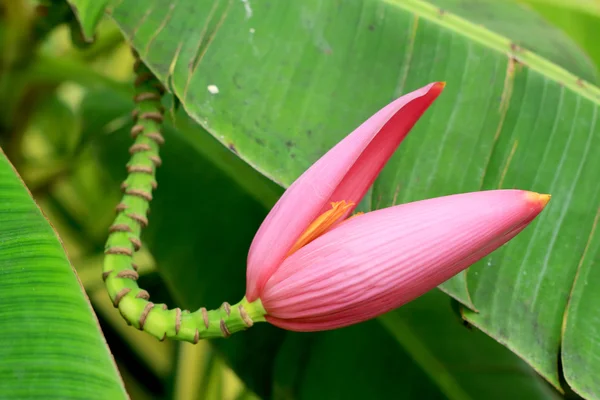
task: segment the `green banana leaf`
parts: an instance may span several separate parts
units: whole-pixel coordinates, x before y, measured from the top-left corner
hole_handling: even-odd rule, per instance
[[[0,346],[0,397],[15,399],[76,399],[123,399],[127,398],[122,382],[91,307],[76,275],[68,260],[58,237],[35,203],[24,185],[4,154],[0,151],[0,329],[2,336]]]
[[[598,319],[598,310],[584,301],[600,282],[590,280],[598,245],[593,229],[600,199],[597,180],[600,127],[596,125],[600,90],[587,82],[595,80],[595,70],[584,55],[569,58],[548,50],[558,43],[547,34],[533,33],[528,41],[511,39],[473,15],[481,1],[460,2],[469,10],[462,18],[441,7],[452,2],[377,0],[323,2],[315,0],[298,2],[228,1],[147,1],[123,0],[110,12],[145,61],[178,98],[191,117],[259,171],[286,186],[337,141],[393,98],[438,79],[449,82],[445,92],[417,126],[380,176],[365,204],[370,209],[446,194],[485,189],[515,187],[553,194],[553,201],[537,221],[512,242],[441,287],[465,305],[464,318],[515,352],[559,389],[561,372],[575,391],[589,398],[600,398],[600,381],[594,379],[600,369],[600,342],[562,341]],[[537,50],[557,63],[534,54]],[[570,45],[568,54],[578,54]],[[562,354],[562,372],[557,369]]]
[[[369,395],[373,397],[476,399],[483,395],[491,399],[503,399],[522,394],[531,399],[549,399],[556,395],[526,364],[508,350],[480,332],[467,330],[451,310],[449,297],[435,291],[407,308],[385,316],[383,327],[376,321],[333,332],[306,334],[290,333],[265,325],[257,325],[249,331],[230,338],[211,342],[251,389],[264,398],[290,399],[338,398],[362,398]],[[182,111],[171,110],[165,133],[166,142],[161,155],[163,162],[158,175],[160,185],[152,204],[152,220],[141,239],[155,256],[158,267],[178,306],[197,308],[201,306],[217,307],[225,300],[235,301],[244,294],[246,251],[259,224],[282,191],[235,156],[189,119]],[[117,193],[120,180],[124,178],[123,166],[126,161],[130,124],[108,134],[95,130],[94,150],[101,165],[114,176],[114,183],[104,185]],[[91,92],[83,101],[84,125],[112,127],[130,113],[131,102],[121,99],[113,92]],[[368,371],[355,366],[369,365]],[[445,341],[438,340],[441,332]]]
[[[545,16],[533,11],[528,6],[519,3],[525,1],[531,1],[532,5],[541,6],[544,0],[519,0],[515,1],[477,0],[430,0],[429,2],[445,12],[453,13],[473,23],[478,24],[493,32],[500,34],[511,41],[511,46],[526,49],[549,60],[589,82],[596,83],[598,75],[597,70],[589,54],[584,53],[576,44],[572,36],[567,36],[563,31],[547,21]],[[564,4],[567,9],[576,9],[575,5],[582,0],[557,0]]]

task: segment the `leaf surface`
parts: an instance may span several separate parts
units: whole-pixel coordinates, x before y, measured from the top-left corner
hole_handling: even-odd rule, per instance
[[[123,399],[127,398],[121,379],[88,300],[57,236],[41,212],[4,154],[0,152],[0,297],[0,330],[2,334],[0,345],[0,392],[4,398],[48,398]]]
[[[226,146],[234,146],[239,156],[265,175],[286,186],[335,143],[393,98],[436,80],[448,81],[446,90],[411,133],[380,176],[363,206],[368,210],[451,193],[500,188],[520,188],[553,194],[552,202],[542,215],[514,241],[440,287],[474,311],[465,310],[463,317],[523,358],[556,387],[560,387],[558,365],[562,340],[562,322],[566,311],[586,296],[569,298],[600,202],[600,190],[597,180],[600,129],[597,119],[600,90],[585,81],[595,79],[591,64],[571,62],[550,51],[555,36],[521,30],[509,39],[506,32],[495,32],[497,23],[481,26],[482,17],[466,13],[461,17],[449,11],[439,12],[443,1],[391,0],[274,2],[256,1],[155,1],[123,0],[112,14],[145,61],[178,98],[189,115]],[[600,356],[575,342],[572,352],[589,363],[590,370],[600,371]],[[584,320],[577,312],[566,331],[599,319],[600,311],[590,309]],[[564,364],[565,375],[575,390],[583,392],[578,375],[567,372],[576,367],[570,358]],[[600,381],[595,381],[584,392],[599,393]],[[600,283],[593,280],[579,290],[594,290]],[[528,49],[528,44],[545,55],[547,60]],[[581,54],[570,61],[587,59]],[[569,47],[569,54],[577,54],[577,49]],[[526,34],[538,37],[525,41]]]

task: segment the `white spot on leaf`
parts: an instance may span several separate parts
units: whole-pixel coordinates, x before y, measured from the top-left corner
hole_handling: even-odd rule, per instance
[[[208,85],[207,88],[209,92],[210,93],[214,95],[219,93],[219,90],[217,86],[215,85]]]

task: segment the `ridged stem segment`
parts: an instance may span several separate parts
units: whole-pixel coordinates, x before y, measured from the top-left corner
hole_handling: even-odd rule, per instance
[[[192,312],[178,308],[170,309],[164,304],[155,304],[149,301],[149,293],[138,286],[137,281],[138,277],[137,269],[133,261],[133,255],[142,245],[140,238],[142,229],[148,224],[147,216],[153,191],[158,187],[155,177],[156,169],[161,163],[159,148],[164,142],[161,130],[164,110],[160,104],[164,88],[137,56],[134,68],[136,75],[134,100],[136,104],[133,114],[135,123],[130,132],[135,142],[130,148],[131,157],[127,166],[128,176],[121,186],[124,194],[122,200],[116,207],[117,217],[109,230],[109,234],[105,249],[103,276],[110,298],[128,323],[141,330],[146,331],[160,340],[168,338],[196,343],[202,338],[227,337],[231,334],[251,327],[255,322],[264,321],[265,311],[260,301],[249,303],[245,298],[234,306],[224,302],[219,309],[209,311],[204,308]]]

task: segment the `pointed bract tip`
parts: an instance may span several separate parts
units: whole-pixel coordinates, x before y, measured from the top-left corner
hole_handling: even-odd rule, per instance
[[[551,195],[549,194],[539,194],[539,199],[543,206],[546,206],[549,201],[550,201],[551,197]]]
[[[533,203],[537,203],[542,208],[544,208],[550,200],[552,195],[548,194],[542,194],[534,192],[528,192],[527,195],[527,199]]]
[[[446,85],[446,82],[436,82],[431,85],[429,93],[433,93],[436,98],[442,92]]]

